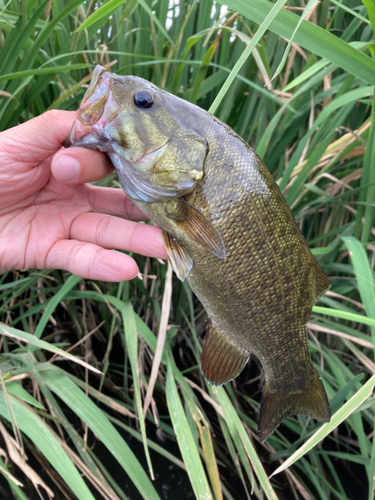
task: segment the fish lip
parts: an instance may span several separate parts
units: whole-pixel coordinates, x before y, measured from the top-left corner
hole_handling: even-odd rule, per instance
[[[104,136],[99,137],[96,130],[91,127],[86,127],[89,128],[84,135],[77,140],[76,137],[78,132],[82,132],[77,125],[77,121],[75,121],[70,131],[68,136],[63,143],[64,148],[76,147],[80,147],[88,149],[97,150],[105,152],[112,152],[112,147],[110,144],[110,140]]]
[[[113,152],[113,149],[111,145],[109,140],[104,137],[99,139],[94,133],[89,133],[77,141],[73,143],[71,143],[69,147],[80,147],[94,150],[98,150],[102,152]]]

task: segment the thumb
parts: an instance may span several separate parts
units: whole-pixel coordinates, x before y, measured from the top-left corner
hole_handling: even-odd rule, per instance
[[[75,118],[75,112],[71,111],[51,110],[31,120],[6,131],[0,134],[2,144],[1,149],[16,162],[21,162],[25,163],[30,167],[38,164],[52,155],[62,147],[62,144],[68,135]]]

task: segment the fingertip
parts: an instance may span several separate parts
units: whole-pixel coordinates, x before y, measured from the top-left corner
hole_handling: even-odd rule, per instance
[[[80,175],[81,170],[81,166],[77,159],[72,156],[65,154],[61,154],[52,160],[51,167],[52,172],[55,178],[61,182],[72,182],[77,181]]]
[[[133,258],[128,255],[122,253],[114,250],[103,250],[102,256],[98,258],[96,265],[96,272],[101,274],[103,278],[95,278],[103,281],[114,282],[118,282],[131,280],[137,277],[139,273],[139,268]]]
[[[51,164],[51,169],[55,178],[61,182],[67,183],[80,184],[92,182],[99,180],[108,175],[113,171],[113,167],[108,157],[102,152],[81,148],[73,148],[61,149],[53,158]]]
[[[104,249],[93,244],[89,243],[85,243],[75,240],[61,240],[55,244],[49,253],[45,265],[46,268],[63,269],[83,278],[111,282],[119,282],[134,279],[138,274],[138,267],[135,261],[129,255],[113,250]]]

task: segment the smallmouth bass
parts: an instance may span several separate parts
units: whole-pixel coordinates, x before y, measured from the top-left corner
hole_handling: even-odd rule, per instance
[[[123,189],[137,207],[162,229],[165,243],[174,270],[179,278],[187,281],[204,306],[208,314],[207,329],[201,360],[201,369],[206,379],[214,385],[224,384],[239,375],[253,352],[262,363],[266,380],[263,392],[258,431],[259,441],[264,441],[288,414],[308,415],[325,422],[330,421],[330,411],[325,391],[309,355],[306,328],[314,303],[329,288],[330,282],[311,253],[274,179],[252,148],[229,127],[202,109],[162,90],[142,78],[130,76],[118,76],[97,65],[70,133],[64,145],[90,148],[105,152],[111,159]]]

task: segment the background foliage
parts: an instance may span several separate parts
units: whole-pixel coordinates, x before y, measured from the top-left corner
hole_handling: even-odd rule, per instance
[[[109,284],[85,280],[57,271],[10,272],[0,277],[1,386],[0,395],[1,471],[0,496],[19,499],[44,498],[167,499],[171,498],[228,499],[256,498],[281,499],[373,499],[374,492],[375,450],[374,427],[374,377],[375,305],[374,282],[374,211],[375,189],[373,103],[375,79],[374,45],[375,7],[371,0],[298,1],[234,0],[215,2],[208,0],[133,0],[124,1],[0,0],[0,131],[54,108],[76,110],[97,62],[120,74],[135,74],[211,111],[237,131],[259,154],[278,181],[309,244],[333,283],[331,289],[319,302],[308,325],[311,354],[331,401],[332,423],[324,425],[303,417],[287,418],[265,445],[258,444],[255,434],[263,376],[255,358],[237,380],[220,389],[207,385],[198,370],[205,314],[188,287],[173,278],[168,264],[140,257],[136,258],[143,275],[129,283]],[[114,174],[99,184],[119,186]]]

